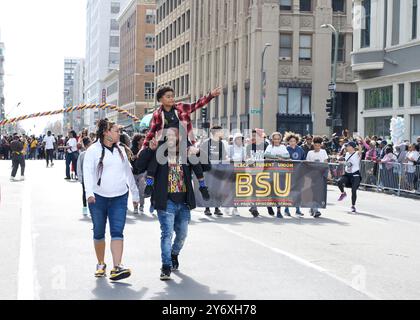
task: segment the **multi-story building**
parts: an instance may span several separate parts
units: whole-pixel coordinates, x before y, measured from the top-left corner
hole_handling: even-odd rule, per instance
[[[64,100],[63,107],[66,108],[74,106],[77,104],[75,100],[76,95],[78,94],[75,89],[75,71],[78,65],[81,61],[81,59],[75,58],[66,58],[64,61]],[[64,131],[72,129],[76,130],[80,129],[75,127],[77,116],[75,113],[64,113],[63,118],[63,127]]]
[[[118,20],[120,28],[120,58],[118,98],[119,100],[119,106],[140,118],[146,113],[154,107],[155,85],[155,48],[156,2],[153,0],[131,0],[120,16]],[[119,116],[118,123],[127,127],[132,125],[132,121],[125,116]]]
[[[354,52],[352,54],[352,67],[360,79],[357,83],[359,94],[359,132],[363,135],[371,135],[390,136],[390,122],[393,117],[400,116],[405,118],[405,139],[415,141],[415,137],[420,136],[420,25],[419,21],[420,11],[419,0],[386,0],[382,1],[362,0],[355,0]]]
[[[4,105],[5,107],[4,88],[4,65],[3,67],[4,59],[4,52],[5,48],[4,43],[0,42],[0,121],[4,119],[5,117],[5,112]]]
[[[75,67],[74,72],[73,98],[74,105],[84,104],[85,99],[84,92],[85,76],[84,59],[79,59]],[[84,111],[78,111],[73,116],[73,127],[79,131],[83,129],[85,125],[84,122]]]
[[[191,33],[192,29],[191,20],[191,8],[194,1],[188,0],[156,0],[157,7],[156,44],[155,64],[156,62],[156,87],[160,87],[163,85],[170,85],[176,90],[175,94],[178,101],[190,101],[191,97],[190,90],[191,86],[190,83],[191,65],[190,61],[191,51]]]
[[[0,42],[0,121],[4,119],[5,118],[4,103],[4,69],[3,65],[4,61],[4,43],[2,42]]]
[[[329,97],[328,85],[331,80],[333,36],[330,30],[320,27],[324,24],[332,24],[340,31],[337,76],[337,109],[343,119],[343,127],[356,130],[357,89],[353,81],[350,59],[352,44],[352,4],[350,0],[222,0],[216,1],[198,0],[196,1],[184,1],[184,7],[189,5],[191,12],[191,61],[190,65],[191,83],[191,100],[196,99],[218,85],[223,87],[223,94],[210,104],[208,120],[213,124],[219,124],[228,129],[248,129],[260,126],[260,114],[261,96],[264,95],[263,125],[266,132],[293,130],[300,133],[328,134],[329,130],[326,126],[326,101]],[[262,70],[262,54],[266,44],[271,44],[267,47],[264,63],[266,77],[263,95],[261,90]],[[195,114],[195,119],[199,127],[201,120],[201,114]],[[173,21],[178,14],[171,14],[169,9],[169,21]]]
[[[127,4],[129,0],[87,0],[87,32],[86,41],[85,78],[85,95],[86,103],[101,103],[106,102],[106,89],[103,81],[111,70],[119,68],[119,27],[117,19],[121,11]],[[95,129],[95,122],[106,114],[95,109],[94,111],[85,112],[85,124],[89,124],[91,130]]]
[[[116,69],[110,72],[104,80],[104,84],[106,89],[106,102],[111,105],[114,105],[119,106],[119,71]],[[106,117],[111,121],[117,123],[118,121],[118,112],[109,110],[106,110],[105,113],[106,113]]]

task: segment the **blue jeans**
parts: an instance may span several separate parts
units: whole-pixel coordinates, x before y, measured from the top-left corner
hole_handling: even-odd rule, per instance
[[[75,152],[71,153],[66,153],[66,178],[70,178],[70,165],[72,162],[73,166],[73,170],[75,171],[77,170],[77,166],[78,152]]]
[[[90,211],[93,223],[94,239],[95,242],[101,242],[105,241],[105,234],[107,219],[109,218],[111,238],[113,240],[124,240],[123,233],[126,221],[128,198],[128,191],[125,195],[112,198],[106,198],[95,194],[96,203],[92,204],[89,204],[89,211]]]
[[[178,256],[187,238],[188,230],[188,226],[191,219],[191,214],[189,209],[186,204],[177,204],[168,199],[166,211],[158,210],[158,217],[161,229],[161,254],[162,264],[167,267],[172,267],[171,253]],[[172,245],[173,232],[175,231],[176,237]]]

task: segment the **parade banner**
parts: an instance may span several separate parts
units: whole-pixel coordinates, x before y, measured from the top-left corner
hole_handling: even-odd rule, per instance
[[[0,126],[4,126],[8,124],[13,124],[17,122],[29,119],[47,116],[51,116],[65,113],[69,113],[86,110],[99,109],[103,110],[108,109],[117,112],[130,118],[135,122],[139,122],[140,119],[126,110],[114,105],[104,103],[102,104],[84,104],[76,106],[60,109],[54,111],[40,112],[28,115],[21,116],[10,119],[5,119],[0,122]]]
[[[297,161],[265,161],[266,162],[219,164],[212,164],[211,171],[205,173],[205,179],[211,198],[208,202],[202,199],[196,178],[194,184],[197,207],[271,207],[282,206],[287,207],[326,208],[327,191],[328,163]]]

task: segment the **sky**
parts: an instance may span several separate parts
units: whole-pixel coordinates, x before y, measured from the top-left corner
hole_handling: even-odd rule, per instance
[[[68,57],[85,58],[86,0],[0,0],[0,42],[4,42],[5,46],[4,79],[5,109],[6,115],[10,113],[9,118],[44,111],[51,111],[61,109],[63,105],[64,75],[64,59]],[[42,134],[49,121],[54,122],[62,117],[56,116],[22,121],[21,125],[29,134]],[[15,106],[20,102],[19,108]]]

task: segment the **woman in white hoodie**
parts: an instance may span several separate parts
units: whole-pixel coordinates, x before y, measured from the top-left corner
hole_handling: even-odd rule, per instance
[[[133,198],[134,205],[139,202],[139,192],[135,182],[127,155],[123,146],[120,146],[120,129],[116,124],[105,119],[98,122],[97,140],[86,152],[83,165],[83,178],[90,211],[93,223],[94,241],[95,249],[98,262],[95,275],[97,277],[102,277],[106,276],[105,251],[105,231],[107,220],[109,221],[111,237],[111,250],[113,258],[114,267],[109,278],[113,281],[125,279],[131,275],[131,270],[126,268],[121,264],[122,258],[124,237],[123,232],[125,226],[128,201],[129,188]]]
[[[244,162],[246,159],[246,148],[244,145],[244,138],[242,134],[240,133],[236,133],[233,137],[233,142],[228,148],[228,154],[230,161],[235,162]],[[234,215],[239,216],[239,212],[236,206],[233,210],[232,213]]]

